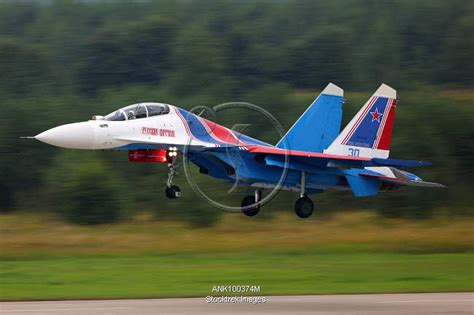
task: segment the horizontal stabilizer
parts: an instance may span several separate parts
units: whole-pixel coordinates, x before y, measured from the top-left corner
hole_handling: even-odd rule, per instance
[[[367,178],[371,178],[380,180],[384,182],[391,183],[399,185],[408,186],[428,187],[435,188],[446,188],[446,186],[442,184],[438,183],[430,182],[419,180],[413,180],[405,178],[393,178],[385,176],[381,176],[370,174],[362,174],[360,175]]]
[[[346,178],[353,193],[357,197],[361,197],[372,196],[376,195],[379,191],[380,183],[377,179],[365,177],[361,177],[358,171],[354,170],[347,170],[346,173]]]
[[[415,167],[428,166],[433,165],[431,164],[433,163],[424,161],[408,160],[390,159],[374,158],[373,157],[372,162],[376,165],[384,166],[403,167]]]

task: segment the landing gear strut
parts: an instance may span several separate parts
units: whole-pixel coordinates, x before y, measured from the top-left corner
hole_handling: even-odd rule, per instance
[[[256,205],[261,199],[261,190],[256,190],[254,195],[248,195],[244,197],[241,203],[242,212],[247,216],[253,216],[257,215],[260,209],[260,205]]]
[[[300,197],[296,202],[294,208],[294,210],[297,216],[301,218],[308,218],[312,214],[314,209],[314,205],[312,201],[306,194],[306,173],[302,171],[301,176],[301,188]]]
[[[179,198],[181,195],[181,191],[179,187],[175,185],[172,185],[174,177],[177,175],[176,166],[177,148],[173,147],[169,148],[167,153],[167,157],[169,161],[168,166],[169,169],[166,188],[165,190],[165,194],[168,198],[172,199]]]

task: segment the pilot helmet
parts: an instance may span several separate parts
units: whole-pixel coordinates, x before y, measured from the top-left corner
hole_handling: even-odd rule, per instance
[[[127,113],[127,118],[130,119],[134,119],[136,118],[136,114],[134,110],[129,110]]]

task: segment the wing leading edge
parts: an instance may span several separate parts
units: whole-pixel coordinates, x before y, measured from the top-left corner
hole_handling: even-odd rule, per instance
[[[400,160],[376,158],[360,157],[347,156],[323,153],[319,153],[303,151],[280,149],[281,148],[256,146],[252,145],[243,147],[251,153],[260,154],[281,156],[298,157],[298,159],[310,164],[316,163],[319,167],[322,162],[327,162],[326,166],[331,166],[336,167],[341,164],[343,165],[362,166],[388,166],[411,167],[418,167],[432,165],[428,162],[411,160]]]

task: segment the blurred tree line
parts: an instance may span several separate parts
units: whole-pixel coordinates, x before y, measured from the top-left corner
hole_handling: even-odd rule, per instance
[[[376,208],[386,215],[417,217],[425,217],[435,210],[452,214],[472,213],[472,196],[474,133],[472,98],[474,81],[474,2],[468,0],[398,1],[354,0],[314,1],[183,1],[160,0],[156,1],[37,1],[5,2],[0,4],[0,179],[0,210],[31,209],[39,211],[64,210],[73,204],[92,213],[91,224],[112,221],[121,214],[143,209],[155,211],[159,218],[184,218],[199,226],[215,222],[220,214],[195,197],[183,181],[185,198],[170,202],[164,198],[163,190],[166,173],[165,165],[129,164],[125,153],[107,152],[92,154],[79,151],[68,152],[18,137],[33,135],[59,124],[85,120],[94,114],[103,114],[125,105],[142,101],[162,101],[188,108],[198,105],[212,106],[225,101],[248,101],[264,107],[271,112],[288,128],[324,86],[331,81],[350,91],[367,91],[367,93],[346,93],[345,122],[383,81],[398,89],[400,101],[391,157],[431,160],[435,166],[418,171],[428,179],[445,183],[451,188],[442,191],[413,189],[362,200],[353,199],[348,193],[326,194],[314,197],[321,211]],[[262,132],[263,124],[247,113],[232,116],[238,121],[254,123],[257,127],[254,135],[275,143],[275,131],[268,127]],[[292,208],[293,194],[283,193],[267,208],[278,210]],[[97,221],[93,214],[103,211],[98,206],[115,209],[109,219]],[[214,188],[219,186],[206,179],[199,179]]]

